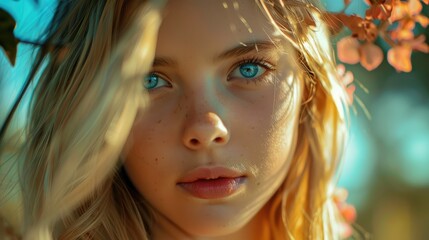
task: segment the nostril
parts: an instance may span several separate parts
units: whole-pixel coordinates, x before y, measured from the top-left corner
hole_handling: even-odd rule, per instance
[[[193,145],[198,145],[199,143],[200,142],[196,139],[194,138],[190,140],[190,143]]]
[[[223,143],[224,142],[224,138],[220,137],[217,137],[213,140],[217,143]]]

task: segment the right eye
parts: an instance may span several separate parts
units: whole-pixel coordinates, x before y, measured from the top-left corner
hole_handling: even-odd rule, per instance
[[[169,81],[163,79],[162,77],[155,73],[151,73],[145,77],[143,81],[143,87],[147,89],[148,90],[150,90],[158,88],[167,86],[168,87],[172,85],[168,82]]]

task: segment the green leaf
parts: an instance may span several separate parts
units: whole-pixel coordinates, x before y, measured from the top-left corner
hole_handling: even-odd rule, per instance
[[[0,48],[3,48],[11,64],[14,65],[15,63],[17,51],[17,45],[19,41],[16,39],[13,33],[16,23],[12,16],[9,13],[2,9],[0,9]]]

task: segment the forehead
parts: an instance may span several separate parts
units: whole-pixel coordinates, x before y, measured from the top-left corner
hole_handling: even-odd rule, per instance
[[[164,12],[164,18],[159,32],[157,50],[157,55],[195,55],[216,54],[241,43],[274,40],[274,28],[265,17],[262,12],[254,1],[247,0],[239,1],[224,1],[212,0],[208,1],[194,0],[172,0],[168,2]]]

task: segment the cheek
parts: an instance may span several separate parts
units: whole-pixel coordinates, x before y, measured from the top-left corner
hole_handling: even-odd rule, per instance
[[[253,140],[254,150],[254,155],[259,157],[255,158],[253,163],[253,169],[255,169],[255,175],[261,185],[261,189],[273,189],[277,188],[284,178],[287,173],[296,147],[296,143],[298,124],[298,120],[300,108],[300,99],[301,95],[297,84],[292,85],[293,89],[289,88],[289,83],[285,83],[285,86],[278,86],[276,94],[270,106],[270,113],[267,113],[270,118],[260,118],[259,123],[257,138]]]
[[[297,134],[296,133],[295,123],[292,121],[287,121],[281,124],[276,124],[272,127],[278,129],[274,131],[268,131],[261,141],[259,149],[259,153],[254,153],[257,154],[262,155],[257,162],[254,162],[256,170],[257,168],[259,177],[264,178],[281,177],[282,173],[286,173],[291,160],[296,144],[295,139]]]
[[[157,164],[161,162],[162,158],[162,153],[166,153],[167,145],[171,145],[169,143],[178,139],[173,139],[173,136],[177,136],[177,126],[172,122],[167,122],[169,118],[166,117],[164,111],[172,111],[170,106],[166,105],[162,111],[157,110],[155,106],[150,105],[144,113],[139,113],[130,132],[130,134],[124,147],[123,154],[128,156],[129,159],[140,158],[149,164],[150,163]],[[170,117],[174,119],[174,115]]]
[[[144,121],[136,121],[128,138],[123,151],[124,167],[130,179],[142,195],[147,195],[144,193],[155,193],[160,191],[159,187],[163,186],[165,181],[169,181],[174,176],[169,169],[175,169],[174,164],[179,163],[180,159],[176,161],[167,161],[173,156],[169,155],[171,151],[166,151],[172,147],[167,147],[169,139],[167,132],[172,129],[165,129],[165,126],[158,120],[145,117]]]

